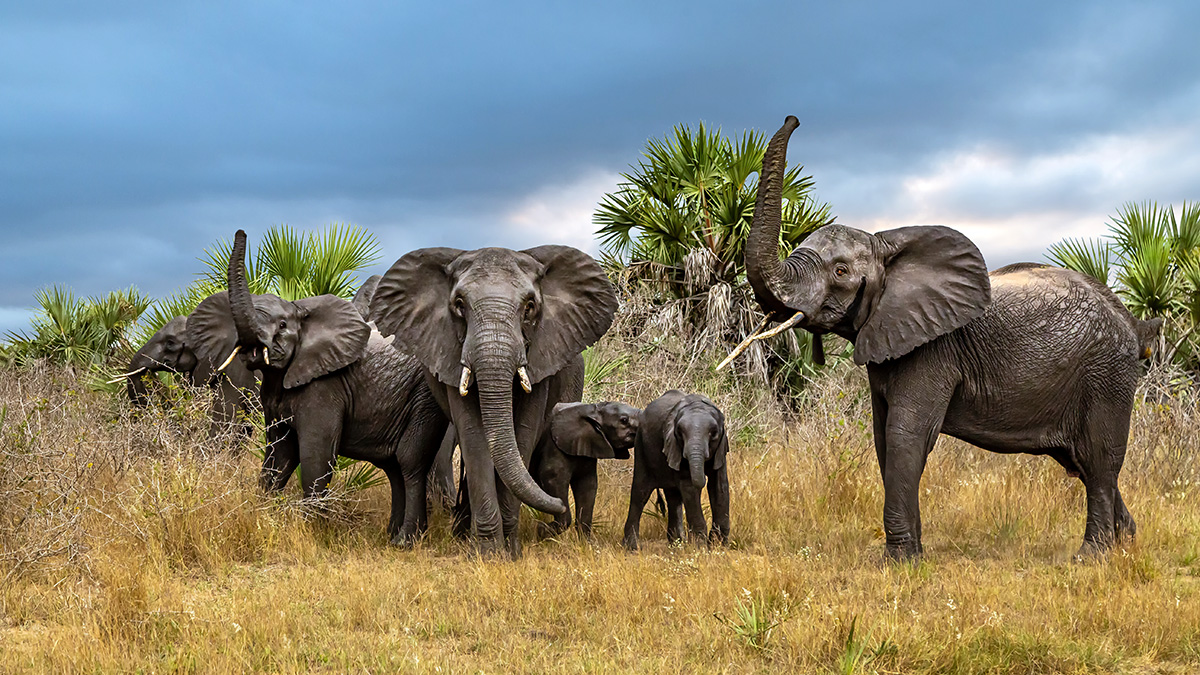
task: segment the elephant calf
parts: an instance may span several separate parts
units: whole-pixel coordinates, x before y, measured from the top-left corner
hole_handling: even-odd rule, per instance
[[[727,544],[730,526],[729,515],[729,493],[726,463],[728,445],[723,413],[706,396],[670,390],[648,405],[643,411],[634,446],[634,474],[631,489],[629,511],[624,530],[624,546],[631,550],[638,550],[641,514],[654,488],[662,488],[667,502],[669,542],[675,543],[683,538],[683,528],[679,507],[685,508],[690,538],[697,543],[706,540],[706,523],[701,504],[701,491],[707,484],[713,523],[707,539]]]
[[[560,403],[554,407],[548,427],[533,455],[531,473],[543,490],[566,503],[568,488],[574,494],[577,528],[586,538],[591,539],[593,512],[597,488],[597,459],[628,459],[637,433],[641,410],[619,402],[594,403]],[[554,516],[551,522],[538,522],[539,538],[553,537],[565,531],[571,524],[571,517],[569,511]]]

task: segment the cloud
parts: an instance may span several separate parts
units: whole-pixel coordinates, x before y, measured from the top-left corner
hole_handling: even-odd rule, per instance
[[[596,256],[599,252],[599,244],[594,234],[596,227],[592,222],[592,215],[604,195],[615,190],[620,180],[619,173],[593,169],[571,182],[542,186],[523,199],[503,217],[516,247],[528,247],[549,243],[570,245]]]
[[[1200,125],[1192,124],[1131,133],[1095,135],[1078,140],[1074,145],[1055,151],[1021,153],[990,143],[943,153],[928,170],[891,177],[892,189],[884,200],[855,193],[878,188],[887,180],[884,176],[861,177],[840,189],[824,190],[822,196],[844,207],[839,210],[840,221],[873,231],[914,224],[943,224],[963,231],[977,243],[992,267],[1020,260],[1041,260],[1048,245],[1066,237],[1093,237],[1105,234],[1109,218],[1123,202],[1149,200],[1176,204],[1195,197],[1200,180]]]

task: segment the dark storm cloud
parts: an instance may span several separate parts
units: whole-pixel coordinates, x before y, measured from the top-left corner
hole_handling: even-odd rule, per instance
[[[900,217],[1002,219],[1013,214],[1088,209],[1105,213],[1127,199],[1196,197],[1199,170],[1165,167],[1153,180],[1131,177],[1128,193],[1112,194],[1114,177],[1097,171],[1048,170],[1031,157],[1075,153],[1091,139],[1192,125],[1200,98],[1200,53],[1191,34],[1200,10],[1194,3],[959,3],[625,3],[363,3],[32,3],[0,10],[0,224],[7,238],[0,259],[0,308],[28,306],[33,288],[62,281],[85,295],[134,284],[157,296],[190,281],[199,249],[243,226],[254,233],[280,221],[307,228],[344,220],[370,227],[384,243],[386,263],[416,245],[525,245],[531,226],[520,237],[500,221],[535,194],[623,170],[636,161],[646,139],[701,119],[734,132],[753,127],[771,133],[788,113],[801,117],[791,154],[815,175],[820,193],[847,222],[880,223]],[[1011,158],[1012,172],[1043,172],[1048,179],[1034,187],[1007,173],[1005,162],[929,193],[934,205],[913,206],[912,178],[945,175],[955,158],[979,150]]]

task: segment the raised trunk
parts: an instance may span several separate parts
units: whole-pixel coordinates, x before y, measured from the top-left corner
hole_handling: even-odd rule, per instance
[[[515,434],[513,414],[513,392],[515,368],[501,357],[494,360],[478,362],[475,371],[483,425],[488,446],[496,471],[507,487],[523,502],[540,511],[556,515],[567,512],[563,501],[547,494],[534,482],[518,450]]]
[[[788,116],[784,124],[772,138],[765,151],[752,223],[745,247],[747,278],[753,289],[757,300],[765,313],[779,313],[784,318],[792,314],[792,309],[785,303],[786,292],[781,290],[783,286],[783,268],[779,256],[779,240],[782,221],[782,186],[786,171],[786,148],[790,136],[799,123],[795,116]]]
[[[246,243],[246,233],[242,230],[237,230],[228,267],[228,290],[231,310],[238,334],[238,344],[244,347],[258,344],[256,332],[253,327],[253,303],[246,278],[244,262]]]
[[[698,489],[704,488],[706,482],[706,478],[704,468],[704,446],[694,446],[689,448],[688,455],[688,461],[692,483]]]

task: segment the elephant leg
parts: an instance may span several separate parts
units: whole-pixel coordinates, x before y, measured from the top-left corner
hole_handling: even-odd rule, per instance
[[[465,462],[460,460],[460,475],[455,503],[452,513],[453,522],[452,529],[452,535],[458,539],[466,539],[472,532],[472,523],[469,496],[469,492]]]
[[[726,467],[710,473],[707,483],[707,487],[712,518],[712,528],[709,533],[709,540],[710,544],[716,541],[727,546],[730,528],[729,503],[729,490]]]
[[[534,451],[542,434],[542,425],[548,414],[547,399],[549,383],[543,382],[529,394],[518,391],[514,393],[514,431],[518,451],[526,471],[530,467]],[[515,560],[520,557],[522,547],[519,534],[519,526],[522,503],[497,473],[496,477],[497,493],[500,498],[500,503],[503,531],[509,555]]]
[[[1115,533],[1118,541],[1125,539],[1131,540],[1135,538],[1136,534],[1136,524],[1134,520],[1126,507],[1118,486],[1115,491],[1116,497],[1115,528]]]
[[[1087,520],[1083,544],[1076,555],[1084,557],[1107,551],[1116,539],[1119,527],[1122,531],[1133,523],[1118,489],[1118,479],[1126,451],[1129,425],[1129,411],[1132,406],[1132,399],[1090,409],[1086,417],[1082,442],[1076,453],[1087,496]]]
[[[591,464],[590,469],[578,469],[571,482],[571,489],[574,496],[576,511],[576,526],[585,539],[592,541],[592,529],[594,508],[598,485],[598,479],[595,459],[583,460]]]
[[[260,478],[260,485],[265,492],[277,492],[282,490],[299,464],[299,453],[294,430],[277,422],[267,428],[268,445],[265,450]]]
[[[540,485],[549,495],[562,499],[565,505],[568,499],[568,493],[572,484],[571,470],[565,457],[557,449],[542,449],[535,477]],[[538,521],[538,538],[543,539],[557,536],[569,528],[572,521],[569,509],[561,514],[556,514],[550,522]],[[578,505],[578,493],[576,493],[576,502]]]
[[[387,475],[391,492],[391,509],[387,532],[391,544],[399,544],[398,535],[401,530],[406,511],[405,486],[403,474],[397,462],[386,462],[375,465]]]
[[[419,535],[427,529],[428,519],[428,477],[445,435],[446,421],[444,415],[430,400],[428,405],[414,415],[395,452],[403,476],[405,495],[404,520],[394,544],[411,545]]]
[[[654,489],[644,475],[644,471],[635,461],[635,468],[631,490],[628,514],[624,527],[623,546],[632,552],[639,549],[640,523],[643,510]]]
[[[433,495],[434,499],[440,501],[446,510],[453,511],[456,504],[457,491],[455,486],[453,457],[457,439],[453,426],[448,426],[445,433],[434,461],[432,469],[432,475]]]
[[[886,483],[886,426],[888,414],[888,406],[885,398],[878,391],[873,376],[870,380],[872,409],[873,437],[881,477]]]
[[[678,488],[664,488],[659,491],[660,496],[664,497],[666,504],[667,532],[668,543],[676,544],[683,540],[685,533],[683,507],[683,496]]]
[[[704,516],[701,498],[702,490],[698,488],[689,480],[681,480],[679,491],[682,496],[683,505],[688,527],[689,539],[694,546],[707,545],[708,535],[707,523]]]
[[[922,554],[919,485],[928,457],[939,435],[949,401],[949,391],[931,400],[929,387],[899,394],[908,405],[889,404],[886,423],[884,481],[885,494],[884,505],[885,555],[893,559],[910,559]]]
[[[520,499],[506,486],[497,473],[496,478],[496,487],[501,516],[501,521],[505,547],[511,559],[515,560],[519,559],[522,553],[522,546],[519,535],[519,522],[521,503]]]
[[[329,483],[332,478],[342,427],[341,415],[331,415],[327,413],[323,419],[314,415],[298,415],[296,433],[298,440],[303,493],[306,500],[326,496]]]

